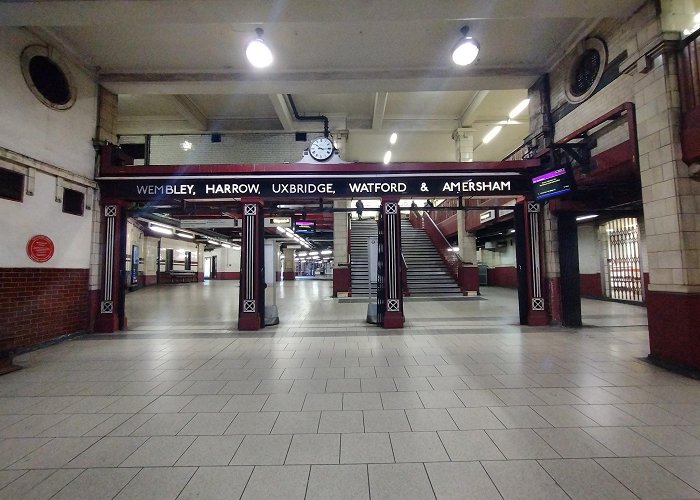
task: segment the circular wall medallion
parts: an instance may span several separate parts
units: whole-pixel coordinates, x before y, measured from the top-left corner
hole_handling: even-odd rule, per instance
[[[72,75],[57,55],[49,47],[38,45],[29,45],[23,50],[20,58],[23,77],[30,90],[43,104],[52,109],[61,110],[69,109],[76,101],[76,90],[72,83]]]
[[[52,258],[54,254],[54,245],[52,240],[48,237],[44,235],[34,235],[28,242],[26,248],[27,254],[31,260],[40,263],[46,262]]]
[[[572,103],[579,103],[584,101],[592,95],[601,79],[607,63],[607,49],[604,42],[600,39],[596,38],[591,38],[583,41],[579,47],[579,53],[574,59],[569,70],[565,91],[567,100]]]

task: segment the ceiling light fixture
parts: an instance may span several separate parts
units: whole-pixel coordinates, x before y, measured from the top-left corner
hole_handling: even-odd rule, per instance
[[[170,229],[160,226],[154,225],[150,225],[150,230],[157,233],[168,235],[172,235],[173,231]]]
[[[487,144],[496,137],[503,127],[499,125],[493,128],[485,135],[483,139],[482,138],[483,143]]]
[[[390,150],[389,150],[384,154],[383,163],[386,164],[390,163],[392,154]]]
[[[246,56],[251,65],[257,68],[264,68],[270,65],[273,61],[272,52],[262,39],[263,32],[263,28],[256,28],[255,32],[257,36],[257,38],[248,43],[246,50]]]
[[[460,66],[467,66],[475,61],[479,53],[480,48],[478,43],[474,38],[467,36],[469,29],[466,25],[460,29],[462,36],[454,47],[452,54],[452,59],[454,63]]]
[[[395,144],[397,141],[398,136],[396,132],[393,132],[390,136],[389,141],[391,145]]]
[[[588,215],[580,216],[576,217],[576,221],[581,221],[593,219],[598,217],[598,215],[596,214],[590,214],[592,215]]]
[[[187,140],[186,140],[181,143],[180,144],[180,148],[184,151],[189,151],[192,149],[193,145],[192,143]]]
[[[529,98],[522,101],[510,111],[509,115],[509,119],[513,119],[517,117],[528,105],[530,101],[530,99]]]
[[[193,234],[181,232],[176,232],[176,234],[179,238],[180,237],[188,239],[194,239],[195,236]]]

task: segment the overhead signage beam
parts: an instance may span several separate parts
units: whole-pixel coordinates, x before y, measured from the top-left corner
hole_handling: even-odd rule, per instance
[[[196,199],[256,196],[267,198],[354,197],[378,197],[392,195],[411,197],[493,196],[528,194],[532,188],[529,176],[511,173],[425,174],[367,176],[273,176],[165,177],[105,178],[99,179],[103,195],[133,200],[176,199]]]

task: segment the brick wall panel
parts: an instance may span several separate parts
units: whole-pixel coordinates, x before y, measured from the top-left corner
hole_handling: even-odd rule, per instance
[[[88,308],[89,269],[46,269],[24,268],[2,268],[0,272],[0,351],[17,349],[37,344],[59,336],[88,330],[89,319]]]

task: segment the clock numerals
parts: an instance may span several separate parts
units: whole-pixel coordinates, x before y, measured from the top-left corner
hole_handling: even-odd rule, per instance
[[[329,159],[333,154],[334,149],[333,144],[330,139],[324,137],[320,137],[313,141],[309,148],[309,153],[312,158],[317,161],[324,161]]]

